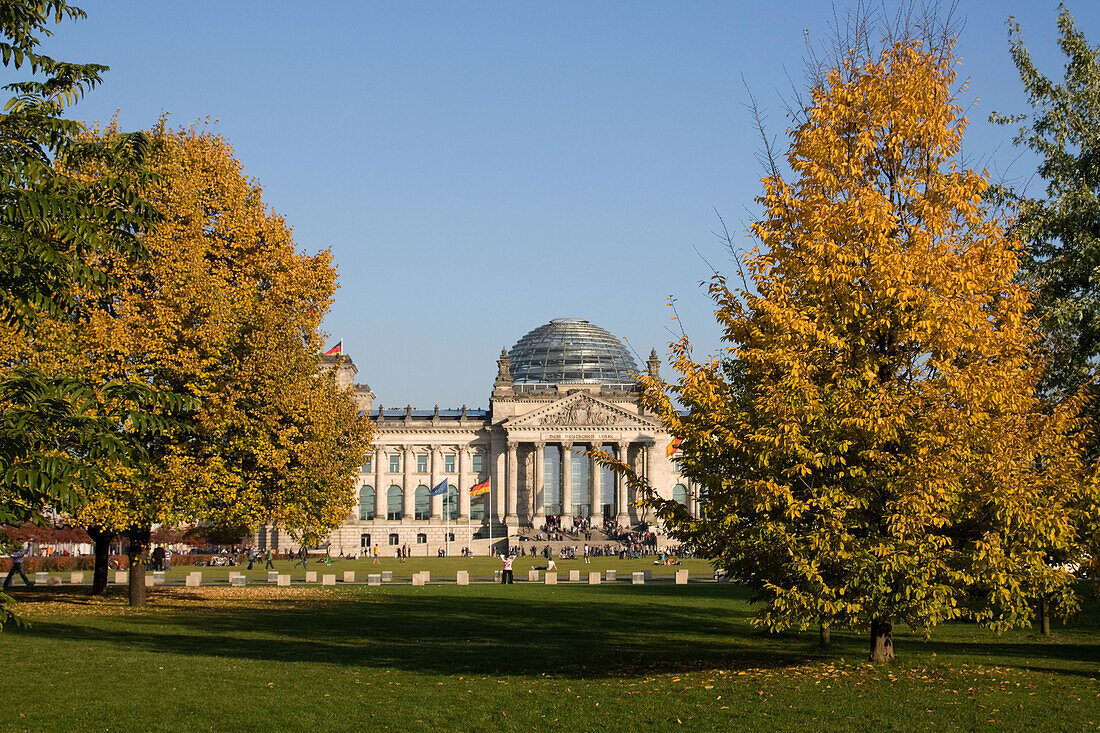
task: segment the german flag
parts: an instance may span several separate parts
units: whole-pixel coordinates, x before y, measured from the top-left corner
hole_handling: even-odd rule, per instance
[[[479,495],[487,493],[490,491],[490,481],[487,480],[470,488],[469,493],[471,497],[479,496]]]
[[[671,458],[679,449],[679,447],[683,441],[682,438],[675,437],[669,444],[666,450],[666,458]]]

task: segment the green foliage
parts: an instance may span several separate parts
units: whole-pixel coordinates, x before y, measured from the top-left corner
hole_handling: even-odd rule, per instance
[[[73,506],[79,496],[108,480],[101,465],[112,461],[131,468],[149,461],[147,445],[151,437],[167,430],[180,430],[180,423],[170,416],[194,407],[191,401],[173,394],[155,391],[144,384],[113,382],[96,389],[82,381],[64,376],[50,377],[38,370],[21,366],[0,382],[0,524],[11,525],[34,519],[45,503],[55,507]]]
[[[1058,19],[1059,45],[1067,60],[1062,82],[1053,81],[1038,70],[1023,42],[1021,28],[1013,18],[1008,22],[1011,53],[1033,111],[1013,116],[994,113],[990,121],[1006,125],[1020,124],[1013,143],[1039,155],[1038,175],[1045,183],[1045,197],[1037,198],[1006,192],[1018,202],[1020,216],[1014,232],[1028,247],[1022,265],[1037,294],[1034,311],[1041,320],[1046,337],[1044,346],[1051,363],[1041,385],[1046,397],[1055,402],[1075,393],[1094,378],[1100,350],[1100,50],[1091,47],[1064,5]],[[1100,403],[1095,399],[1085,408],[1093,419],[1100,416]],[[1094,437],[1092,453],[1098,452]]]
[[[28,71],[35,77],[7,84],[4,89],[12,94],[0,119],[0,321],[18,329],[32,327],[39,314],[79,314],[84,305],[73,298],[77,288],[102,292],[108,281],[104,274],[88,265],[89,256],[101,252],[141,250],[137,234],[155,219],[156,213],[140,194],[149,174],[143,164],[148,151],[148,137],[140,132],[121,136],[109,144],[80,138],[83,124],[60,116],[87,91],[100,83],[104,65],[61,62],[36,52],[40,35],[49,35],[48,21],[84,17],[84,13],[61,0],[46,2],[24,1],[0,3],[0,54],[5,66]],[[85,167],[93,163],[106,167],[112,174],[93,181],[82,181],[61,171],[66,167]]]

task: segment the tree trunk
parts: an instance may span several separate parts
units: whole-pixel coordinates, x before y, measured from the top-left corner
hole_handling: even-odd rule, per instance
[[[145,556],[149,545],[151,528],[146,527],[128,529],[126,535],[129,541],[129,606],[134,607],[139,607],[144,605],[146,601],[145,572],[146,568]]]
[[[86,531],[94,543],[94,561],[92,595],[101,595],[106,592],[108,585],[108,579],[110,547],[114,534],[97,527],[87,527]]]
[[[889,621],[874,619],[871,624],[870,661],[877,664],[892,663],[895,659],[892,632],[892,625]]]
[[[831,632],[827,622],[821,622],[819,626],[819,643],[821,647],[828,647],[831,643]]]
[[[1049,600],[1045,597],[1040,599],[1039,607],[1040,623],[1040,631],[1043,636],[1051,636],[1050,613]]]

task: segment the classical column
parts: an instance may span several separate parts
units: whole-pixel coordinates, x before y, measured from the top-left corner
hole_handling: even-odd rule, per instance
[[[533,490],[534,496],[534,522],[536,526],[541,526],[545,521],[545,490],[544,483],[545,469],[544,464],[546,443],[537,441],[534,445],[535,453]]]
[[[380,517],[385,518],[386,508],[384,503],[389,484],[383,480],[383,462],[389,459],[382,450],[375,450],[375,456],[374,470],[375,476],[374,480],[375,498],[375,518]],[[376,539],[372,535],[372,542]]]
[[[458,521],[468,521],[470,514],[470,503],[469,488],[476,482],[467,477],[469,446],[459,446],[458,449],[457,483],[456,488],[458,494],[459,510],[459,516]]]
[[[616,472],[615,476],[616,494],[616,522],[626,528],[629,524],[629,519],[626,477],[622,474]],[[618,453],[617,458],[623,463],[628,465],[628,457],[629,443],[623,442],[617,444]]]
[[[403,449],[403,521],[412,520],[415,515],[415,483],[413,475],[413,471],[415,459],[415,449],[411,446],[405,446]]]
[[[441,480],[439,475],[441,472],[441,445],[435,444],[430,446],[430,452],[429,456],[430,464],[430,475],[429,490],[433,489]],[[430,517],[433,522],[438,522],[442,520],[442,501],[444,497],[440,496],[430,496]]]
[[[562,442],[562,448],[561,495],[562,511],[562,523],[563,529],[571,529],[573,520],[572,509],[572,442]]]
[[[601,500],[601,467],[597,462],[594,456],[589,455],[589,462],[590,482],[589,493],[590,497],[589,520],[593,527],[599,527],[602,521]],[[589,445],[591,451],[598,450],[600,447],[593,443]]]
[[[509,440],[507,446],[507,472],[508,470],[506,501],[506,515],[505,520],[507,524],[512,525],[518,524],[517,508],[518,484],[517,444]]]
[[[644,462],[644,476],[648,484],[655,489],[652,482],[653,480],[652,472],[653,460],[653,449],[654,445],[652,441],[648,441],[643,444]],[[642,507],[642,514],[643,518],[647,518],[649,513],[648,507]]]
[[[498,437],[491,440],[493,455],[492,471],[493,507],[496,519],[503,522],[505,511],[505,505],[504,498],[506,482],[506,450],[502,440]]]

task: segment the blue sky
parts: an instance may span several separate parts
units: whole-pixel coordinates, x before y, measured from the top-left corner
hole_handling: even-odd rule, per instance
[[[855,4],[842,2],[390,2],[85,2],[88,20],[60,27],[45,49],[61,59],[109,64],[105,83],[76,107],[75,117],[106,121],[117,111],[124,129],[148,128],[164,113],[181,126],[209,117],[234,146],[246,172],[263,186],[265,202],[291,225],[301,251],[332,249],[342,284],[325,324],[385,406],[487,406],[497,355],[530,330],[554,317],[583,317],[627,339],[643,360],[654,346],[661,355],[677,328],[665,303],[673,295],[683,325],[703,355],[719,347],[712,305],[700,285],[712,269],[729,270],[729,256],[714,235],[720,213],[741,241],[760,189],[759,141],[746,108],[746,83],[768,115],[770,134],[786,149],[784,97],[790,98],[790,78],[801,86],[806,38],[827,42],[834,15]],[[1010,130],[987,125],[988,112],[1027,110],[1008,52],[1005,18],[1016,15],[1035,61],[1051,76],[1061,76],[1063,64],[1056,45],[1058,4],[1049,0],[959,1],[961,77],[970,81],[965,101],[971,125],[964,151],[971,165],[1018,184],[1026,184],[1034,164],[1010,145]],[[1068,5],[1090,40],[1100,44],[1100,3],[1077,1]]]

